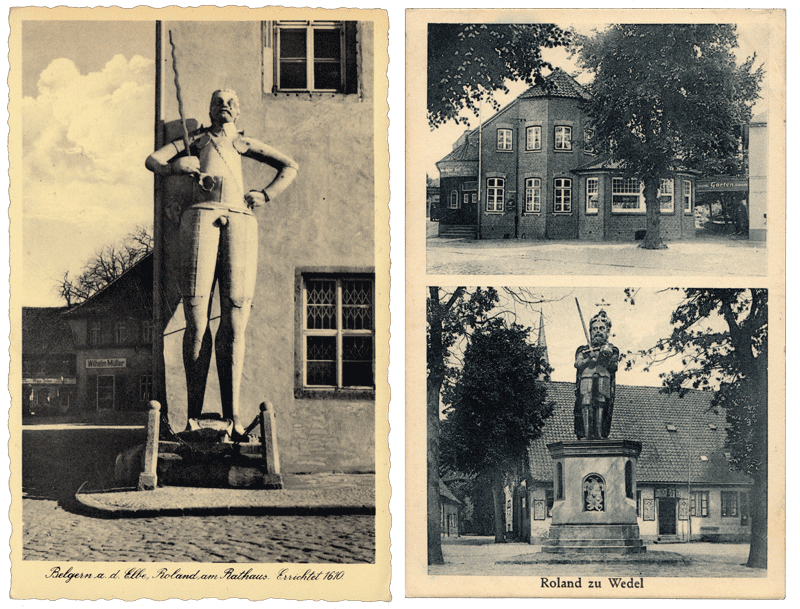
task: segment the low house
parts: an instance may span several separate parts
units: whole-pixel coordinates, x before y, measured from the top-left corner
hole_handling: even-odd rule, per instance
[[[732,469],[725,449],[726,429],[725,413],[710,410],[711,392],[690,391],[682,398],[675,393],[665,395],[659,388],[617,385],[613,419],[609,439],[626,439],[641,442],[642,448],[634,474],[638,520],[642,539],[647,541],[701,539],[726,541],[747,540],[750,533],[749,490],[752,483],[749,477]],[[522,516],[530,521],[530,543],[539,543],[548,536],[553,498],[553,462],[546,446],[553,442],[574,440],[574,383],[549,382],[547,398],[555,401],[554,413],[547,421],[541,437],[531,445],[529,452],[530,474],[526,482],[529,508]]]
[[[460,513],[461,503],[440,478],[439,485],[441,512],[441,535],[444,537],[458,537],[460,526]]]

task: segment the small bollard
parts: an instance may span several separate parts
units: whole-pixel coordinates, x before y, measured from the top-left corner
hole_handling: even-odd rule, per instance
[[[157,475],[158,443],[160,423],[160,411],[161,407],[158,401],[149,401],[148,408],[147,434],[144,455],[144,471],[140,473],[138,485],[138,490],[154,490],[157,486]]]
[[[267,401],[260,404],[260,420],[262,451],[262,456],[264,460],[266,468],[266,472],[264,478],[264,487],[278,489],[283,487],[282,477],[280,471],[280,463],[277,442],[274,409],[272,403]]]

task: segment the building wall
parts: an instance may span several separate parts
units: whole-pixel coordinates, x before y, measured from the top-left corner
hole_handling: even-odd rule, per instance
[[[764,122],[750,124],[749,137],[749,149],[748,153],[750,190],[749,197],[749,236],[751,240],[765,241],[767,232],[767,219],[768,187],[767,182],[769,154],[769,136],[768,123]]]
[[[459,520],[459,508],[457,504],[454,504],[449,500],[442,497],[441,504],[441,533],[442,537],[460,537],[459,530],[460,525]]]
[[[749,541],[750,529],[749,517],[743,520],[741,497],[748,489],[736,486],[722,487],[712,487],[708,485],[692,485],[691,493],[708,492],[709,504],[707,517],[691,516],[691,540],[732,541],[745,542]],[[641,539],[647,542],[655,542],[663,535],[659,535],[659,520],[662,510],[668,505],[675,510],[676,534],[678,539],[686,540],[689,536],[689,518],[681,519],[680,501],[687,501],[688,491],[685,485],[679,486],[672,486],[675,502],[660,502],[656,496],[656,485],[639,482],[636,487],[638,492],[638,523]],[[536,545],[548,538],[551,519],[547,511],[548,492],[553,487],[539,482],[533,484],[529,493],[531,509],[529,514],[531,526],[530,543]],[[722,516],[722,491],[738,492],[739,498],[739,509],[736,516]],[[536,519],[536,501],[544,502],[545,519]],[[645,501],[653,501],[652,519],[645,519]]]
[[[242,110],[237,128],[293,157],[301,165],[297,179],[279,198],[257,212],[259,227],[259,254],[257,286],[246,338],[247,352],[242,384],[241,415],[246,425],[257,415],[259,404],[266,399],[274,404],[279,448],[283,472],[344,471],[375,471],[374,425],[375,417],[374,395],[329,395],[327,399],[295,393],[299,339],[297,323],[296,276],[299,269],[375,272],[373,97],[374,46],[372,22],[358,22],[359,94],[289,94],[272,92],[272,49],[262,44],[262,22],[165,22],[163,23],[161,74],[162,107],[157,110],[162,121],[179,119],[167,33],[171,29],[180,49],[180,80],[186,116],[208,126],[208,104],[213,90],[227,86],[237,91]],[[186,420],[185,383],[181,352],[184,322],[180,306],[165,328],[165,363],[170,424],[181,430]],[[245,190],[265,188],[275,173],[269,167],[243,158]],[[220,411],[215,367],[213,363],[207,387],[206,410]]]

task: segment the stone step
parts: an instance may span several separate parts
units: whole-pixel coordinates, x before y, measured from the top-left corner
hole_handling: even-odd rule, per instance
[[[640,545],[643,543],[638,539],[619,539],[615,538],[599,539],[547,539],[542,541],[542,545],[553,546],[562,546],[566,545],[581,546],[627,546]]]
[[[477,227],[473,225],[444,225],[440,224],[439,231],[439,237],[450,238],[474,238],[477,234]]]
[[[596,525],[552,525],[549,530],[549,537],[552,539],[562,539],[566,540],[575,539],[639,539],[640,534],[638,525],[620,524],[615,525],[601,524]]]
[[[626,546],[618,546],[615,545],[611,546],[543,546],[540,552],[551,554],[637,554],[646,552],[646,546],[642,545]]]

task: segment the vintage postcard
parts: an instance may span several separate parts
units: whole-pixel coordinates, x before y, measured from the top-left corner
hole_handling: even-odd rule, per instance
[[[406,115],[406,247],[409,272],[406,281],[406,594],[411,597],[778,598],[785,596],[785,207],[785,12],[745,10],[477,10],[413,10],[407,12]]]
[[[389,600],[388,352],[389,318],[387,82],[388,18],[385,10],[335,10],[270,7],[259,8],[11,9],[9,126],[11,254],[11,597],[18,599],[242,599]]]

